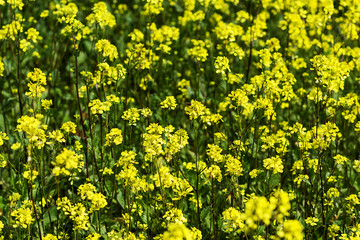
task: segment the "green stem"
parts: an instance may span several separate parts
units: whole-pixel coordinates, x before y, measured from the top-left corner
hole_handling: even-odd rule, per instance
[[[85,146],[85,158],[86,170],[86,174],[87,178],[89,178],[88,163],[88,150],[87,135],[84,122],[83,117],[80,100],[79,91],[79,83],[78,85],[79,79],[78,61],[77,54],[78,54],[77,51],[75,39],[75,34],[73,37],[74,54],[75,60],[75,65],[76,83],[76,90],[78,107],[80,115],[80,118],[84,136]]]

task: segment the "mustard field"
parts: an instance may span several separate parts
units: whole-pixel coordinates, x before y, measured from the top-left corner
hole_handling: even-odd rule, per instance
[[[360,0],[119,0],[107,1],[85,0],[0,0],[0,239],[33,240],[187,240],[260,239],[279,240],[321,239],[360,240]]]

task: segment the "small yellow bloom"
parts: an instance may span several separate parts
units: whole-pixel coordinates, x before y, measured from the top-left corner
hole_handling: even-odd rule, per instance
[[[160,103],[161,107],[162,108],[174,110],[176,107],[177,106],[175,97],[173,96],[167,96],[165,100]]]
[[[51,98],[50,100],[44,99],[42,100],[41,101],[41,106],[45,109],[43,110],[48,110],[52,104],[53,104]]]
[[[65,123],[64,123],[61,128],[63,130],[67,133],[76,133],[76,124],[70,121],[69,121]]]
[[[316,226],[317,224],[318,221],[319,223],[319,219],[315,217],[309,217],[305,220],[306,224],[309,224],[311,226]]]
[[[100,39],[95,45],[95,50],[97,50],[100,54],[101,52],[104,57],[109,57],[110,61],[114,61],[113,60],[118,58],[118,52],[116,46],[112,45],[109,41],[105,39]]]

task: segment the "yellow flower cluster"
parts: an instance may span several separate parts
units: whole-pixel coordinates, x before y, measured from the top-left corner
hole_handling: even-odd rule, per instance
[[[74,133],[72,134],[76,133],[76,124],[70,121],[67,122],[63,124],[62,125],[61,129],[65,131],[65,132],[69,134],[70,133]]]
[[[44,85],[45,87],[46,83],[46,78],[45,74],[40,70],[42,69],[35,68],[33,72],[29,72],[27,75],[27,78],[31,81],[27,84],[29,88],[29,92],[24,93],[26,94],[26,95],[31,97],[32,98],[40,98],[45,91]]]
[[[162,5],[163,4],[163,0],[146,0],[146,5],[145,3],[144,8],[142,12],[142,13],[148,16],[153,15],[157,15],[161,13],[164,9]]]
[[[344,89],[344,80],[349,76],[350,66],[345,62],[340,62],[337,58],[333,57],[327,57],[322,55],[318,55],[310,60],[312,64],[318,75],[315,81],[318,84],[325,87],[326,90],[335,93],[339,91]]]
[[[241,216],[241,212],[232,207],[231,207],[227,209],[222,213],[222,219],[223,217],[225,231],[230,232],[238,232],[238,233],[242,232],[245,227],[244,222]]]
[[[76,4],[71,2],[69,3],[66,2],[68,1],[64,1],[60,3],[62,4],[56,4],[55,7],[56,10],[52,12],[57,18],[57,19],[60,23],[65,22],[65,23],[69,23],[73,22],[78,12],[78,8]]]
[[[177,106],[175,97],[173,96],[167,96],[165,100],[160,103],[161,107],[162,108],[174,110],[176,107]]]
[[[284,168],[282,160],[279,156],[274,156],[276,157],[272,157],[265,159],[264,158],[263,164],[266,169],[271,170],[272,170],[274,174],[277,173],[282,173]]]
[[[302,230],[303,232],[303,227],[299,221],[297,220],[288,220],[284,222],[282,230],[278,231],[277,234],[280,240],[281,239],[303,240],[303,235]]]
[[[113,144],[118,145],[122,143],[123,139],[122,135],[122,131],[121,130],[117,128],[114,128],[110,130],[110,133],[106,134],[106,141],[105,146],[111,146]]]
[[[55,236],[51,234],[48,234],[44,237],[42,238],[45,240],[57,240],[59,239]]]
[[[51,132],[48,135],[50,139],[53,139],[53,141],[52,140],[51,142],[47,142],[47,144],[54,144],[54,140],[56,142],[62,143],[65,142],[64,136],[62,132],[59,130],[55,130]]]
[[[205,62],[208,56],[208,52],[207,51],[205,42],[201,40],[196,40],[192,39],[191,41],[193,46],[192,48],[188,49],[188,55],[194,57],[197,61],[201,62]]]
[[[27,228],[31,226],[31,225],[35,220],[33,217],[32,203],[31,202],[27,202],[25,201],[23,205],[19,208],[11,212],[11,216],[14,217],[15,221],[13,225],[12,225],[14,228],[21,227],[26,229]]]
[[[101,102],[101,100],[99,99],[95,99],[90,102],[88,106],[90,107],[92,114],[96,115],[97,114],[104,114],[102,113],[110,111],[110,106],[111,108],[112,104],[110,101]]]
[[[4,140],[9,140],[8,135],[7,137],[6,133],[0,132],[0,145],[1,147],[4,143]]]
[[[121,166],[124,168],[130,165],[131,164],[136,164],[135,158],[137,154],[135,152],[131,151],[130,151],[124,150],[126,151],[121,152],[121,156],[116,164],[114,165]]]
[[[42,125],[41,120],[44,117],[41,115],[37,115],[35,119],[35,117],[30,117],[26,115],[24,115],[19,119],[17,120],[18,124],[16,130],[20,132],[25,132],[28,139],[31,147],[35,147],[39,149],[43,148],[46,142],[46,137],[45,130],[47,129],[47,125]]]
[[[225,164],[226,172],[232,176],[234,176],[238,177],[242,175],[243,175],[243,170],[242,163],[239,157],[235,157],[229,154],[225,156]]]
[[[103,57],[109,57],[110,61],[114,61],[113,60],[118,58],[118,53],[117,48],[113,45],[106,39],[100,39],[95,45],[95,50],[96,50],[100,53],[102,53]]]
[[[152,49],[147,49],[144,45],[143,43],[135,43],[137,44],[132,44],[131,47],[125,50],[127,58],[124,62],[124,63],[137,69],[150,69],[154,63],[158,61],[159,60],[159,56],[158,56],[154,53]]]
[[[174,222],[175,223],[183,224],[187,222],[187,220],[184,216],[181,210],[176,208],[173,208],[168,211],[167,211],[163,217],[167,222],[172,223]]]
[[[105,2],[99,2],[95,3],[93,8],[92,9],[93,12],[89,15],[86,18],[90,25],[97,24],[102,28],[102,29],[108,26],[108,27],[112,28],[116,25],[116,21],[114,15],[110,14],[112,13],[108,11],[107,6]]]
[[[159,235],[154,238],[156,240],[178,240],[182,239],[191,240],[198,240],[202,239],[202,235],[200,231],[195,228],[189,229],[183,224],[181,223],[169,223],[167,227],[167,231],[162,234]]]
[[[136,108],[129,108],[128,110],[124,111],[122,118],[127,121],[129,121],[129,124],[132,125],[136,125],[136,123],[140,118],[139,110]]]
[[[77,230],[83,230],[87,231],[90,227],[89,216],[84,205],[80,203],[73,204],[67,197],[63,197],[62,199],[58,198],[56,202],[57,207],[58,211],[60,208],[66,214],[64,215],[68,215],[71,220],[75,222],[73,229],[76,231]]]
[[[42,106],[44,110],[47,110],[51,108],[49,107],[53,105],[53,103],[51,99],[50,100],[44,99],[43,99],[41,101],[41,106]]]
[[[22,10],[24,5],[23,1],[21,0],[7,0],[7,1],[10,5],[12,9],[14,9],[19,8],[17,9]]]
[[[64,148],[62,152],[57,156],[56,155],[56,160],[51,163],[54,165],[54,170],[53,168],[52,172],[55,176],[66,175],[68,176],[71,175],[71,171],[76,170],[80,172],[83,165],[83,162],[81,161],[83,157],[82,155],[77,155],[74,151]]]
[[[173,201],[182,199],[182,198],[187,196],[193,194],[193,187],[186,180],[174,176],[170,173],[170,169],[167,167],[163,166],[158,169],[159,174],[155,174],[151,177],[156,187],[161,187],[161,186],[167,189],[172,189],[174,194],[172,198]]]
[[[171,134],[172,131],[167,134],[167,138],[168,140],[166,146],[164,150],[165,154],[167,155],[166,158],[168,161],[177,153],[187,145],[189,137],[185,129],[179,129],[173,134]]]
[[[215,60],[214,66],[217,74],[221,74],[219,75],[224,76],[226,73],[226,71],[231,72],[229,65],[229,59],[225,57],[221,56],[217,56]]]
[[[222,175],[220,167],[217,165],[212,165],[209,167],[205,170],[204,169],[204,173],[208,179],[215,179],[219,182],[223,181],[222,180]]]
[[[21,14],[16,14],[13,21],[12,22],[8,24],[4,24],[0,30],[0,39],[5,40],[5,39],[9,39],[13,41],[15,41],[16,36],[21,33],[23,32],[23,26],[22,21],[23,23],[24,19]]]
[[[94,212],[92,211],[97,211],[103,208],[107,205],[106,197],[101,193],[97,193],[96,190],[95,186],[89,183],[79,186],[78,191],[78,195],[80,195],[82,200],[88,200],[91,202],[91,206],[89,212],[90,213]]]
[[[205,115],[205,113],[206,107],[201,103],[195,100],[191,100],[191,105],[185,107],[185,113],[190,116],[190,120],[196,119],[200,116]]]

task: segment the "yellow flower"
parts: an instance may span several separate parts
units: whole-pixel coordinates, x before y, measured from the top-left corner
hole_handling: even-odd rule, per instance
[[[176,107],[177,106],[175,97],[173,96],[167,96],[165,100],[160,103],[161,107],[162,108],[174,110]]]
[[[83,146],[82,145],[79,141],[75,141],[75,150],[80,151],[81,150]]]
[[[222,217],[224,222],[224,227],[226,232],[233,232],[235,231],[239,233],[244,230],[245,226],[244,222],[239,211],[232,207],[231,207],[227,209],[222,213]]]
[[[115,16],[110,13],[107,8],[107,6],[105,2],[98,2],[96,3],[95,3],[93,8],[92,9],[93,13],[92,13],[88,16],[86,18],[90,25],[94,24],[95,23],[99,24],[100,28],[104,28],[107,26],[111,28],[112,28],[116,25]]]
[[[137,180],[138,171],[133,164],[130,164],[124,167],[124,168],[116,177],[117,180],[123,180],[124,182],[123,184],[126,186],[132,186],[132,188],[134,184]]]
[[[273,203],[269,203],[267,199],[264,197],[260,197],[254,196],[245,203],[245,209],[244,213],[242,217],[247,227],[251,229],[256,229],[258,225],[262,223],[262,221],[265,225],[269,225],[273,212],[277,205]]]
[[[70,121],[67,122],[63,124],[62,125],[61,129],[65,131],[67,133],[76,133],[76,124]]]
[[[178,82],[177,86],[179,91],[183,92],[182,93],[182,97],[183,97],[187,98],[188,96],[188,88],[190,88],[190,81],[186,80],[187,79],[182,79],[182,80]]]
[[[226,155],[225,160],[226,163],[225,164],[226,172],[232,176],[236,176],[237,177],[242,176],[243,169],[242,164],[239,158],[234,157],[231,155]]]
[[[101,237],[101,235],[97,233],[95,233],[88,235],[86,238],[86,240],[99,240]]]
[[[184,216],[181,210],[176,208],[173,208],[168,211],[167,211],[163,217],[165,220],[171,223],[176,223],[183,224],[187,222],[187,220]]]
[[[349,159],[339,154],[338,154],[334,157],[334,161],[335,160],[337,164],[341,165],[345,163],[349,162]]]
[[[122,116],[122,119],[129,121],[130,126],[131,125],[135,125],[134,126],[136,125],[136,121],[140,119],[139,109],[134,108],[130,108],[124,112]]]
[[[217,57],[216,57],[214,65],[215,67],[216,73],[221,75],[225,75],[227,73],[224,71],[228,70],[227,71],[231,72],[229,65],[229,59],[227,57],[219,56]]]
[[[120,101],[119,97],[116,96],[112,94],[106,97],[106,98],[109,102],[114,103],[119,103]]]
[[[333,224],[332,225],[328,227],[328,231],[329,237],[332,237],[330,238],[335,239],[335,237],[339,235],[340,234],[336,233],[340,231],[340,226]]]
[[[127,5],[125,4],[119,4],[118,6],[118,10],[120,14],[124,14],[128,9]]]
[[[49,138],[53,139],[55,141],[60,143],[65,142],[64,136],[62,132],[59,130],[55,130],[49,133]]]
[[[45,90],[44,86],[46,85],[46,78],[45,74],[40,70],[42,69],[34,68],[34,71],[27,74],[27,78],[31,81],[26,85],[29,87],[29,92],[27,92],[24,94],[33,98],[40,98]]]
[[[70,175],[70,171],[77,169],[80,171],[80,167],[81,168],[83,164],[83,163],[79,161],[82,160],[83,156],[77,155],[74,151],[64,148],[62,152],[57,156],[55,162],[51,163],[55,166],[52,172],[55,176],[66,175]]]
[[[27,227],[31,227],[30,226],[35,219],[32,217],[33,211],[25,204],[19,208],[11,212],[11,216],[15,218],[15,222],[13,225],[14,228],[17,228],[21,226],[21,227],[26,229]]]
[[[340,62],[338,58],[334,56],[332,57],[327,57],[323,55],[318,55],[310,60],[317,73],[318,77],[315,78],[316,83],[321,84],[319,85],[324,86],[327,91],[332,91],[337,92],[344,89],[344,80],[349,76],[350,66],[346,62],[342,61]]]
[[[275,157],[268,158],[263,160],[263,164],[265,168],[269,170],[273,170],[273,173],[282,173],[283,171],[284,166],[283,166],[281,158],[279,156],[275,156]]]
[[[110,175],[114,174],[113,170],[106,167],[105,167],[102,172],[103,172],[103,175]]]
[[[130,164],[134,164],[138,162],[135,161],[135,158],[137,154],[135,152],[131,151],[128,151],[126,150],[121,153],[121,157],[119,159],[117,163],[114,164],[117,166],[122,166],[124,168],[130,165]]]
[[[113,45],[106,39],[100,39],[95,45],[95,50],[97,50],[100,54],[101,52],[104,57],[109,57],[110,61],[114,61],[113,60],[118,58],[118,53],[117,48]]]
[[[163,0],[146,0],[146,5],[145,3],[144,8],[142,12],[142,13],[148,16],[153,14],[156,15],[160,14],[164,9],[162,6]]]
[[[33,47],[30,42],[25,39],[21,39],[20,42],[20,49],[24,52],[26,52],[28,49]]]
[[[308,175],[300,174],[294,179],[295,184],[296,182],[298,186],[304,181],[309,179],[309,176]]]
[[[4,68],[4,64],[1,57],[0,58],[0,77],[3,76],[3,73],[5,69]],[[0,36],[1,38],[1,34],[0,32]]]
[[[153,113],[151,109],[149,108],[142,108],[144,109],[140,109],[141,115],[145,118],[152,116]]]
[[[2,168],[6,167],[7,163],[7,159],[4,154],[0,154],[0,168]]]
[[[52,104],[53,104],[51,98],[50,100],[44,99],[42,99],[41,102],[41,104],[44,109],[44,110],[48,110]]]
[[[4,143],[4,140],[8,140],[9,139],[7,135],[5,134],[7,133],[0,132],[0,145],[1,147]]]
[[[280,237],[285,239],[294,240],[302,240],[303,238],[303,227],[299,221],[297,220],[288,220],[284,222],[283,226],[283,230],[278,231],[277,234]]]
[[[89,213],[99,210],[103,208],[107,205],[106,197],[101,193],[96,193],[96,192],[90,197],[87,198],[91,201],[91,207]]]
[[[249,174],[251,178],[255,178],[259,175],[258,174],[263,172],[263,170],[257,169],[253,169]]]
[[[24,178],[29,180],[29,182],[33,182],[36,178],[38,176],[39,172],[34,169],[30,169],[32,168],[28,165],[26,165],[26,169],[27,169],[23,174],[23,176]]]
[[[103,112],[107,112],[110,111],[110,107],[112,106],[112,103],[109,101],[102,102],[98,99],[94,99],[96,100],[92,100],[89,104],[89,108],[90,106],[91,111],[94,115],[97,114],[103,114]]]
[[[205,174],[207,178],[214,178],[219,182],[221,182],[222,178],[221,170],[219,166],[215,165],[212,165],[204,171],[204,175]]]
[[[306,224],[309,224],[311,226],[316,226],[317,224],[318,221],[319,223],[319,219],[315,217],[309,217],[305,220]]]
[[[31,145],[31,146],[36,147],[40,149],[45,145],[46,141],[46,135],[44,129],[48,128],[47,127],[46,125],[41,125],[41,121],[40,121],[43,117],[44,116],[39,114],[35,116],[37,117],[30,117],[26,115],[22,116],[21,118],[17,120],[18,124],[16,129],[20,132],[23,131],[27,134],[27,138],[28,138]]]
[[[138,29],[132,29],[134,30],[130,33],[129,34],[128,36],[130,37],[132,42],[142,42],[142,41],[144,38],[144,34]]]
[[[290,199],[290,197],[288,193],[280,189],[277,189],[270,197],[270,201],[269,199],[270,204],[274,205],[276,206],[273,212],[273,218],[274,218],[280,223],[282,223],[285,217],[289,216],[290,214],[289,212],[291,208]]]
[[[7,1],[10,5],[12,9],[19,8],[19,10],[22,10],[24,5],[24,2],[23,4],[22,0],[7,0]]]
[[[42,238],[45,240],[57,240],[59,239],[55,236],[51,234],[48,234],[44,237]]]
[[[49,10],[45,10],[41,12],[40,17],[42,18],[46,18],[49,14]]]
[[[206,61],[208,54],[207,50],[205,47],[206,45],[204,41],[200,40],[196,40],[192,39],[191,41],[194,47],[189,49],[188,50],[188,54],[196,59],[197,61],[204,62]]]
[[[222,162],[224,160],[224,156],[222,155],[221,154],[222,150],[218,145],[212,144],[208,144],[207,148],[208,147],[207,151],[206,151],[208,156],[216,162]]]
[[[56,203],[58,211],[60,209],[62,209],[65,213],[65,215],[68,215],[71,220],[75,222],[73,229],[74,230],[83,230],[87,231],[90,227],[89,217],[85,207],[82,203],[72,204],[68,198],[66,197],[61,198],[63,199],[57,199]]]
[[[43,37],[39,36],[39,32],[34,28],[30,28],[25,32],[27,35],[27,40],[31,40],[32,42],[37,43],[38,40],[42,40],[42,38]]]
[[[122,131],[121,130],[117,128],[114,128],[110,130],[110,133],[106,134],[106,141],[105,146],[111,146],[112,142],[113,143],[116,145],[118,145],[122,143],[123,139],[122,135]]]
[[[200,116],[204,115],[205,113],[206,107],[201,103],[195,100],[191,100],[191,105],[185,107],[185,113],[190,116],[190,120],[196,119]]]

